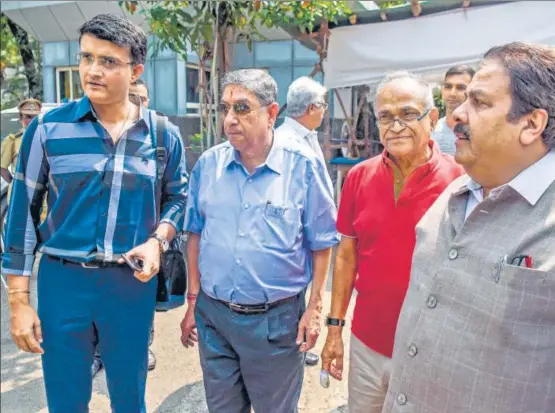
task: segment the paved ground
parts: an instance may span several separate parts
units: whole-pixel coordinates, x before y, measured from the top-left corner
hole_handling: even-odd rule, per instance
[[[168,313],[160,313],[156,315],[156,333],[153,348],[158,360],[157,368],[149,374],[147,386],[147,405],[149,413],[206,413],[202,377],[197,349],[186,349],[181,346],[179,325],[183,312],[181,308]],[[9,332],[9,312],[5,292],[1,292],[1,397],[0,412],[5,413],[47,413],[42,377],[40,358],[17,350],[11,339]],[[346,413],[346,399],[347,391],[346,382],[333,381],[329,389],[323,389],[319,384],[319,366],[306,368],[305,379],[299,409],[300,413]],[[93,395],[90,409],[92,413],[110,413],[109,400],[105,378],[103,372],[95,378]],[[325,339],[325,328],[315,350],[319,355]],[[329,284],[325,302],[324,315],[328,312],[330,299]],[[344,337],[348,338],[347,330]]]

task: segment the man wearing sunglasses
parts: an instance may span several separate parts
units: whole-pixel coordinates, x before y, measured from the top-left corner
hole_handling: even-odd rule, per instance
[[[375,107],[381,142],[385,146],[382,154],[357,165],[347,175],[340,202],[337,228],[342,237],[336,254],[333,279],[331,311],[328,320],[328,335],[322,354],[322,369],[338,380],[343,378],[343,349],[342,330],[353,287],[358,293],[352,322],[350,346],[349,391],[349,413],[381,413],[387,389],[387,377],[397,322],[409,280],[412,255],[415,243],[415,226],[445,188],[464,172],[451,156],[442,154],[430,136],[438,118],[431,89],[421,78],[406,72],[390,74],[377,88]]]
[[[116,412],[146,413],[145,396],[149,336],[154,314],[158,272],[161,254],[182,227],[186,196],[187,179],[184,147],[177,128],[159,117],[155,112],[133,104],[129,99],[129,88],[143,73],[147,50],[147,38],[142,29],[121,16],[99,14],[80,27],[79,75],[86,97],[52,110],[30,124],[23,138],[8,217],[6,236],[7,253],[3,255],[2,271],[8,278],[12,336],[20,350],[41,354],[48,409],[52,413],[87,413],[92,389],[91,367],[95,345],[99,343],[106,374],[112,409]],[[31,307],[29,285],[36,250],[42,252],[38,276],[38,311]],[[44,223],[39,223],[39,207],[47,189],[49,215]],[[157,150],[155,129],[160,121],[164,122],[163,147]],[[123,254],[144,264],[134,272],[122,258]],[[162,174],[158,174],[157,164],[162,162]],[[161,186],[161,197],[157,199],[157,185]]]
[[[222,98],[219,109],[228,141],[206,151],[193,169],[185,222],[189,236],[187,245],[190,281],[188,309],[182,322],[182,341],[186,348],[198,340],[208,408],[211,413],[241,413],[253,410],[268,413],[296,413],[304,374],[304,354],[313,347],[319,333],[325,277],[329,267],[332,246],[338,242],[335,227],[336,208],[325,178],[324,166],[313,151],[294,139],[280,139],[274,137],[273,128],[278,113],[277,86],[274,79],[263,71],[251,69],[227,73],[222,82]],[[312,280],[309,302],[305,306],[305,291]]]
[[[20,122],[23,128],[18,132],[7,136],[2,143],[1,148],[1,154],[0,173],[6,182],[10,183],[13,179],[13,173],[15,169],[23,135],[30,122],[40,113],[42,106],[41,102],[36,99],[25,99],[18,106]]]

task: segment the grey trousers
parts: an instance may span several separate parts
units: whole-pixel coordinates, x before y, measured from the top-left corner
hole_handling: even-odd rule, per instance
[[[300,294],[298,298],[270,310],[267,314],[244,315],[233,312],[224,304],[213,299],[201,292],[197,300],[195,311],[195,318],[199,336],[200,359],[204,377],[204,384],[209,413],[249,413],[252,406],[256,413],[296,413],[304,375],[304,353],[300,352],[296,340],[299,321],[305,310],[305,301],[304,294]]]

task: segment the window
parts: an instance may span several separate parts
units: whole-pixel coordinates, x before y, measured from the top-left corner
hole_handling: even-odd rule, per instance
[[[200,106],[200,93],[201,91],[199,86],[201,83],[200,75],[200,71],[198,65],[187,64],[186,69],[186,113],[191,114],[198,114]],[[206,78],[205,81],[209,90],[210,90],[211,86],[211,75],[210,70],[205,70],[205,74]]]
[[[66,103],[79,98],[84,95],[81,85],[78,67],[62,67],[56,68],[56,83],[57,103]]]

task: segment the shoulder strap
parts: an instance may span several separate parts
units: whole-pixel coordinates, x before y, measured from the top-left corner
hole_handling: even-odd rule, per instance
[[[160,220],[161,208],[162,187],[163,177],[165,171],[167,159],[167,155],[164,140],[167,118],[164,116],[159,115],[154,112],[151,115],[155,120],[156,155],[156,194],[155,198],[158,221]]]

